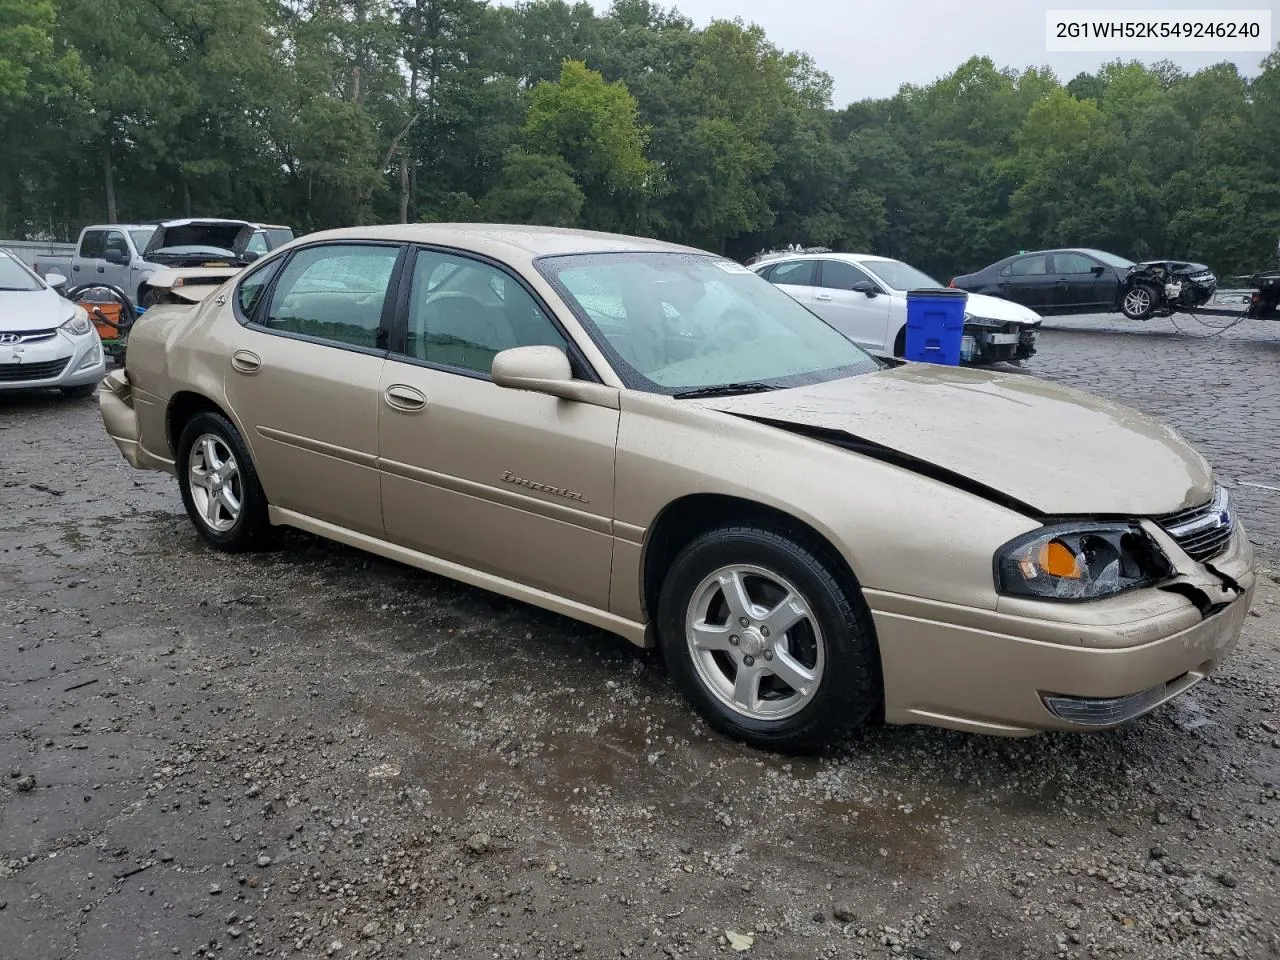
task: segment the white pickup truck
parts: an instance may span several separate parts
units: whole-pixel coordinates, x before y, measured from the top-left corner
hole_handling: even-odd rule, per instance
[[[109,285],[124,293],[135,306],[143,305],[149,290],[149,280],[157,271],[167,268],[239,268],[292,239],[293,231],[288,227],[225,219],[187,218],[156,223],[93,225],[82,230],[73,256],[42,255],[36,258],[34,269],[42,277],[53,271],[68,277],[68,289],[93,284]]]

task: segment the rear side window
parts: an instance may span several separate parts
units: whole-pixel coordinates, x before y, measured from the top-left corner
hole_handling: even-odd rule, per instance
[[[1020,259],[1013,262],[1011,272],[1013,276],[1041,276],[1047,274],[1048,270],[1047,263],[1048,259],[1047,255],[1036,255]]]
[[[267,312],[259,321],[269,329],[306,335],[345,345],[372,348],[379,346],[379,334],[383,309],[394,268],[400,252],[399,246],[332,244],[313,247],[298,251],[282,269]],[[241,297],[247,295],[242,284]]]
[[[240,284],[236,294],[238,305],[243,316],[248,319],[253,319],[263,295],[280,264],[278,259],[250,273]]]
[[[263,231],[255,231],[246,247],[246,251],[262,255],[269,252],[269,248],[266,235]]]
[[[815,286],[816,261],[805,260],[803,261],[783,262],[775,266],[767,279],[774,284],[782,284],[804,286]]]
[[[829,289],[851,290],[856,283],[863,281],[870,281],[870,277],[853,265],[843,261],[828,260],[822,262],[821,279],[821,286]]]
[[[106,231],[98,230],[90,230],[83,234],[78,255],[83,258],[100,259],[104,256],[106,244]]]

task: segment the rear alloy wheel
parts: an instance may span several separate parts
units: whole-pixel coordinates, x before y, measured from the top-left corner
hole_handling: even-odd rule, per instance
[[[203,412],[193,417],[183,430],[179,444],[178,475],[183,500],[192,523],[205,540],[227,552],[238,552],[260,545],[269,529],[265,498],[247,449],[238,433],[228,420],[219,413]]]
[[[1127,318],[1134,320],[1143,320],[1149,317],[1154,310],[1156,299],[1156,294],[1152,287],[1144,285],[1137,285],[1128,290],[1124,295],[1121,306],[1122,312]]]
[[[827,552],[766,529],[751,527],[724,527],[703,534],[686,547],[671,566],[659,600],[658,623],[664,658],[683,692],[715,728],[731,736],[762,747],[784,750],[809,749],[831,739],[870,716],[880,704],[880,669],[870,614],[859,590]]]

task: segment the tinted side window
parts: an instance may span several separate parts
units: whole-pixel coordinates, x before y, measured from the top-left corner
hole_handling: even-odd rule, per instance
[[[1077,253],[1055,253],[1054,258],[1055,271],[1060,274],[1089,274],[1096,262],[1088,257]]]
[[[767,278],[771,283],[804,286],[811,286],[815,285],[816,261],[802,260],[804,261],[788,261],[777,264]]]
[[[1002,277],[1009,277],[1012,273],[1013,262],[1007,263],[1000,269],[999,274]]]
[[[828,260],[822,262],[821,279],[821,286],[826,288],[846,290],[852,290],[854,284],[863,281],[870,281],[870,277],[858,268],[844,261]]]
[[[566,349],[565,339],[521,285],[509,279],[503,271],[487,263],[438,251],[420,251],[416,256],[409,296],[406,348],[408,357],[488,375],[495,354],[516,346],[545,345]]]
[[[330,244],[298,251],[282,270],[263,324],[268,328],[326,339],[338,343],[370,348],[377,346],[381,317],[393,269],[399,254],[399,247],[344,244]]]
[[[1047,255],[1034,255],[1012,262],[1012,276],[1038,276],[1047,274]]]
[[[83,234],[79,251],[79,256],[83,258],[102,259],[106,244],[106,231],[92,230]]]
[[[248,274],[241,282],[236,292],[237,302],[243,316],[247,319],[252,319],[266,289],[279,266],[280,261],[276,260]]]
[[[259,230],[254,233],[246,247],[246,251],[261,255],[267,253],[269,250],[266,234]]]
[[[105,243],[105,250],[111,250],[119,253],[126,257],[131,256],[123,233],[116,231],[111,231],[106,234]]]

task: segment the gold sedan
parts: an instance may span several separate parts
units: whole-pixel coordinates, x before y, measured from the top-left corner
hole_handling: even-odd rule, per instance
[[[1255,583],[1249,541],[1204,459],[1167,427],[1128,408],[1030,377],[874,359],[771,284],[721,256],[656,241],[535,226],[410,225],[326,231],[290,243],[196,301],[153,307],[132,329],[125,370],[110,374],[100,394],[105,427],[133,466],[175,473],[193,526],[212,546],[236,552],[262,544],[274,526],[294,527],[565,614],[661,650],[673,676],[694,706],[720,731],[772,749],[805,749],[872,717],[1003,735],[1109,728],[1158,706],[1204,678],[1235,646]]]

